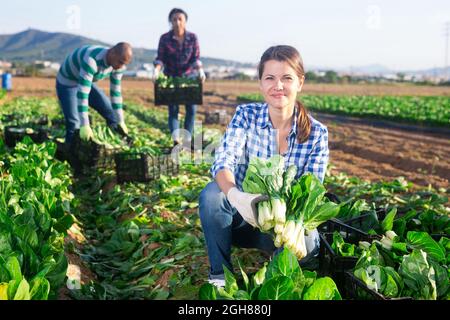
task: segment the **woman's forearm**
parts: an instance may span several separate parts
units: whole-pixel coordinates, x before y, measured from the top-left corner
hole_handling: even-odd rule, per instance
[[[215,179],[219,187],[225,195],[227,195],[229,190],[233,187],[235,187],[235,180],[234,176],[230,170],[226,169],[221,169],[217,174]]]

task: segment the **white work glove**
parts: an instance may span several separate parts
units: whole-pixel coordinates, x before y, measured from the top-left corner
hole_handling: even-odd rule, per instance
[[[199,69],[198,71],[199,73],[199,77],[202,82],[205,82],[206,78],[206,75],[203,69]]]
[[[153,70],[152,79],[151,77],[152,82],[155,82],[157,79],[160,73],[160,69],[154,68]]]
[[[80,127],[79,135],[81,140],[86,141],[88,141],[94,139],[94,135],[92,130],[90,126],[89,125],[85,125]]]
[[[252,194],[239,191],[236,187],[232,187],[227,194],[227,198],[231,205],[236,209],[246,222],[254,227],[258,227],[257,218],[257,214],[256,203],[262,201],[267,200],[267,196],[259,194]]]

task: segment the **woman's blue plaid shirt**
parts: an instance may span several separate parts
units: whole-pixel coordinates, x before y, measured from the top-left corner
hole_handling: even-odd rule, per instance
[[[220,144],[215,153],[215,159],[210,172],[214,178],[221,169],[228,169],[234,174],[237,187],[242,190],[242,185],[249,162],[252,157],[267,159],[274,155],[278,154],[277,135],[269,118],[268,107],[267,103],[252,103],[237,106],[235,115],[228,126]],[[286,167],[295,164],[298,170],[296,178],[308,172],[313,173],[323,182],[329,158],[328,139],[328,128],[309,115],[312,123],[310,137],[303,143],[299,144],[296,138],[297,130],[297,110],[295,110],[293,126],[288,136],[288,151],[283,155]]]

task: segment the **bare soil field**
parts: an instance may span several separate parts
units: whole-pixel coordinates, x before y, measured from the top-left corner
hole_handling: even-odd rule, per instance
[[[330,161],[333,165],[332,172],[343,172],[371,181],[390,180],[401,175],[417,185],[449,188],[450,172],[450,137],[438,135],[420,133],[408,130],[385,128],[368,124],[352,124],[335,121],[322,120],[329,130],[330,154]],[[341,85],[305,84],[303,94],[361,95],[405,95],[428,96],[438,95],[450,97],[450,88],[442,87],[415,86],[403,84],[393,85]],[[204,103],[199,109],[199,118],[203,118],[204,114],[213,110],[226,109],[232,115],[237,104],[236,97],[242,93],[258,92],[259,88],[257,82],[217,81],[208,81],[204,89]],[[56,96],[54,88],[56,80],[52,79],[13,78],[14,91],[11,96]],[[151,81],[125,80],[123,86],[124,100],[141,104],[145,107],[154,108],[153,99],[153,89]],[[99,85],[106,90],[109,86],[108,81],[103,81]],[[179,108],[183,114],[185,108]],[[321,115],[317,115],[319,122]],[[166,109],[162,106],[157,108]]]

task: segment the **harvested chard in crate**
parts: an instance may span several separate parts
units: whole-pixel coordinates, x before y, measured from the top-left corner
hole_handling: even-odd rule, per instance
[[[6,126],[4,129],[4,137],[6,145],[11,148],[15,146],[18,142],[22,141],[25,136],[29,136],[35,143],[42,143],[48,139],[48,133],[46,129],[38,127],[36,128],[25,127],[15,126]]]
[[[327,224],[327,230],[330,232],[320,233],[319,269],[321,275],[328,275],[335,279],[336,283],[344,295],[348,295],[344,288],[344,272],[353,268],[354,268],[358,259],[358,246],[360,241],[370,242],[374,239],[378,239],[379,237],[370,235],[350,226],[344,224],[336,219],[331,219]]]
[[[122,153],[116,153],[115,158],[117,180],[119,183],[128,182],[146,182],[158,179],[162,175],[176,175],[179,171],[179,165],[177,161],[172,158],[171,154],[155,155],[150,155],[145,153],[126,152]]]
[[[187,104],[188,105],[195,104],[199,105],[203,104],[203,91],[202,82],[198,79],[193,79],[182,77],[168,77],[164,75],[160,75],[160,77],[156,80],[154,89],[155,95],[155,105]]]
[[[92,169],[107,168],[114,168],[114,155],[118,149],[109,148],[105,145],[97,142],[93,140],[88,141],[84,141],[80,139],[78,130],[76,131],[71,145],[70,147],[71,161],[70,160],[72,166],[77,169],[81,169],[84,171],[88,171]]]

